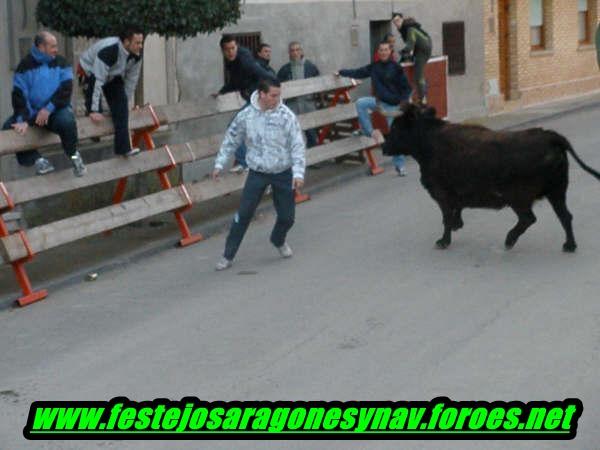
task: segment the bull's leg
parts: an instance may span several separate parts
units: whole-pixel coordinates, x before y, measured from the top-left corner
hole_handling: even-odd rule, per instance
[[[563,246],[563,251],[568,252],[574,252],[577,247],[572,228],[572,215],[567,208],[566,203],[566,190],[556,191],[546,196],[547,197],[559,219],[566,233],[566,241]]]
[[[457,231],[463,227],[464,225],[461,214],[463,209],[459,207],[453,210],[454,214],[452,229],[453,231]]]
[[[508,233],[506,237],[505,244],[506,249],[509,250],[513,248],[519,238],[532,224],[536,222],[536,217],[533,212],[530,206],[523,208],[519,208],[512,206],[513,210],[514,210],[518,217],[518,222],[515,227],[511,229]]]
[[[442,212],[443,220],[444,232],[442,238],[435,242],[438,249],[446,249],[451,243],[451,233],[455,220],[454,209],[449,205],[447,201],[439,201],[439,205]]]
[[[451,233],[455,220],[455,215],[456,203],[452,198],[447,191],[436,185],[428,187],[431,195],[438,204],[442,212],[444,231],[443,236],[436,243],[437,248],[441,249],[445,249],[451,244]]]

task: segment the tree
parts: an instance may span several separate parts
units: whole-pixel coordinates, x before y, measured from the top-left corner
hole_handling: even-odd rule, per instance
[[[126,25],[134,25],[140,27],[147,34],[156,33],[162,36],[183,38],[192,37],[199,33],[209,33],[235,22],[240,18],[240,0],[92,0],[39,0],[36,12],[37,20],[45,26],[71,37],[102,37],[118,35],[119,31]]]

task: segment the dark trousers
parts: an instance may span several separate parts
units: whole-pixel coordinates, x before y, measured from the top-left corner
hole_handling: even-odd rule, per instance
[[[120,155],[128,153],[131,149],[131,144],[129,130],[129,107],[123,79],[121,77],[117,77],[112,80],[103,86],[103,92],[108,104],[111,114],[115,132],[114,137],[114,149],[115,153]],[[95,77],[92,73],[89,77],[85,77],[83,81],[83,89],[85,97],[85,103],[87,114],[91,113],[91,106],[95,83],[96,83]],[[102,112],[102,104],[100,103],[99,112]]]
[[[75,118],[71,107],[69,106],[55,110],[49,117],[48,122],[45,128],[54,133],[59,135],[65,154],[69,157],[73,155],[77,150],[78,133]],[[36,149],[15,153],[19,164],[25,166],[32,166],[41,155]],[[17,122],[13,115],[4,123],[2,129],[5,130],[12,129],[11,125]],[[35,125],[35,118],[29,121],[29,125]]]
[[[416,84],[419,101],[422,101],[427,95],[427,83],[425,75],[425,70],[427,63],[431,56],[432,49],[430,45],[430,47],[415,51],[414,56],[414,79]]]
[[[317,129],[310,129],[305,131],[306,139],[306,146],[307,148],[311,148],[317,145],[318,143],[318,134]]]
[[[242,194],[240,207],[234,218],[227,239],[223,256],[229,260],[234,259],[247,229],[266,188],[270,184],[272,188],[273,202],[278,216],[270,238],[271,243],[276,247],[281,247],[285,242],[287,233],[294,224],[295,212],[292,171],[289,169],[277,174],[269,174],[250,170]]]

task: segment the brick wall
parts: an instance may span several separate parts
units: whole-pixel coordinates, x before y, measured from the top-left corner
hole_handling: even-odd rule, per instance
[[[509,32],[510,36],[509,54],[510,62],[510,89],[508,101],[519,106],[524,106],[562,97],[580,94],[600,89],[600,73],[597,66],[595,49],[593,45],[593,35],[599,15],[599,0],[590,0],[590,9],[589,20],[592,33],[592,42],[585,44],[579,44],[577,2],[572,0],[544,0],[544,34],[545,48],[541,50],[531,50],[529,12],[529,0],[510,0]],[[499,0],[487,0],[484,12],[486,81],[487,86],[486,99],[488,110],[495,111],[506,107],[505,98],[492,88],[500,76],[499,36],[498,31]]]

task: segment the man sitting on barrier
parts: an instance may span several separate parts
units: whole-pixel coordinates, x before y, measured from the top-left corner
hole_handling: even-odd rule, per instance
[[[133,98],[139,77],[142,59],[142,52],[144,35],[142,31],[135,27],[128,27],[117,37],[110,37],[100,40],[89,48],[81,55],[79,65],[77,70],[80,83],[83,87],[86,110],[91,120],[96,123],[103,121],[101,98],[103,92],[110,109],[114,126],[114,148],[115,154],[126,157],[139,153],[139,148],[132,148],[129,131],[129,103]]]
[[[227,161],[242,142],[246,142],[249,173],[242,194],[240,207],[234,218],[227,239],[223,256],[216,266],[218,271],[227,269],[231,266],[252,217],[268,185],[272,185],[273,201],[277,214],[277,218],[270,240],[284,259],[293,256],[292,250],[286,241],[286,237],[294,222],[295,212],[294,189],[300,189],[304,184],[305,160],[305,146],[299,121],[295,115],[281,100],[281,86],[278,80],[266,79],[260,81],[258,88],[252,95],[250,105],[237,114],[227,131],[215,162],[212,178],[217,181]]]
[[[373,111],[378,107],[385,112],[398,111],[401,104],[409,101],[411,93],[410,85],[401,66],[392,60],[392,47],[385,41],[378,45],[378,61],[357,69],[345,69],[335,72],[335,76],[344,76],[352,78],[366,78],[371,77],[374,92],[374,96],[359,98],[356,102],[359,123],[363,134],[373,137],[379,143],[383,143],[383,136],[379,130],[374,130],[369,115],[369,110]],[[393,157],[395,168],[399,176],[405,176],[404,158],[401,154]],[[392,122],[393,117],[388,117],[388,125]]]
[[[14,76],[12,99],[14,114],[3,124],[3,130],[13,129],[23,136],[31,124],[43,127],[59,135],[65,153],[70,159],[76,176],[83,176],[87,171],[77,148],[78,135],[76,123],[71,105],[72,85],[72,69],[65,59],[59,55],[56,37],[47,32],[40,32],[35,37],[33,46],[29,54],[19,63]],[[35,165],[36,173],[42,175],[52,172],[55,167],[35,149],[16,153],[18,164],[25,166]]]
[[[276,79],[275,75],[265,69],[259,62],[255,60],[251,52],[247,49],[238,45],[235,37],[231,35],[223,35],[220,41],[220,45],[223,56],[225,60],[225,65],[227,76],[227,81],[217,94],[212,95],[216,97],[221,94],[232,92],[239,91],[244,100],[248,102],[244,108],[250,103],[250,96],[256,89],[260,79]],[[234,173],[239,173],[243,171],[247,168],[246,157],[246,148],[243,143],[235,152],[235,163],[231,170]]]

